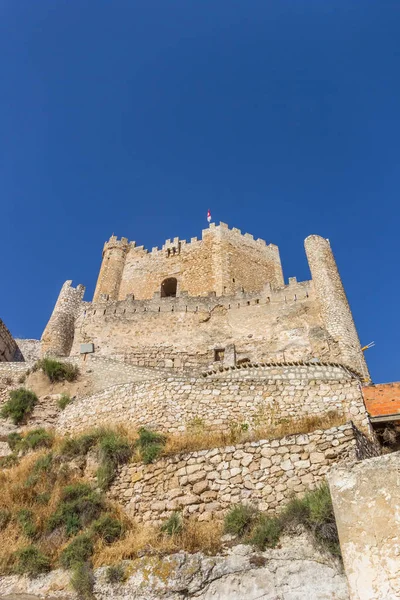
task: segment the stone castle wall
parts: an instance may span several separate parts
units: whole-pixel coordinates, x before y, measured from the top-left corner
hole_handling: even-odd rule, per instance
[[[137,520],[147,522],[164,520],[177,510],[202,520],[221,518],[226,510],[233,505],[242,502],[250,503],[264,511],[274,511],[286,503],[294,495],[301,494],[321,483],[332,466],[354,459],[356,455],[356,440],[352,424],[348,423],[342,426],[306,434],[291,435],[276,439],[242,443],[223,448],[199,451],[163,458],[152,464],[132,463],[123,467],[110,491],[110,496],[122,504],[129,515]]]
[[[331,248],[329,241],[319,236],[311,235],[305,241],[305,247],[316,295],[320,306],[323,321],[328,332],[338,343],[343,362],[364,374],[365,380],[370,380],[368,369],[364,357],[352,315],[337,266]]]
[[[225,349],[233,343],[237,361],[248,360],[253,362],[310,360],[315,357],[325,361],[342,362],[338,344],[327,332],[320,317],[320,311],[310,282],[292,282],[279,290],[266,290],[262,293],[252,293],[218,298],[214,296],[193,298],[185,296],[177,298],[156,298],[145,301],[127,299],[123,301],[105,301],[83,305],[76,320],[75,336],[71,354],[78,355],[81,342],[94,342],[96,354],[116,358],[142,366],[173,367],[177,369],[207,367],[215,361],[215,349]]]
[[[72,280],[64,282],[51,317],[44,331],[41,339],[42,345],[41,349],[44,355],[49,354],[60,356],[68,356],[71,350],[75,331],[75,323],[76,317],[81,307],[85,288],[83,285],[78,285],[76,289],[72,287]]]
[[[0,318],[0,362],[17,361],[22,361],[23,359],[22,355],[18,346],[16,342],[8,329]]]
[[[26,339],[16,338],[15,340],[23,356],[25,361],[35,361],[40,359],[41,353],[41,345],[40,340],[32,339]]]
[[[138,299],[151,299],[155,293],[160,293],[162,281],[170,277],[175,277],[178,281],[178,295],[184,291],[190,296],[200,296],[212,291],[219,295],[232,294],[243,289],[247,291],[261,291],[265,284],[269,283],[274,287],[283,286],[283,277],[278,248],[272,244],[268,246],[263,240],[256,240],[249,234],[242,235],[239,229],[230,230],[226,224],[222,223],[218,226],[214,224],[202,232],[202,239],[192,238],[190,243],[180,239],[168,240],[161,249],[154,248],[149,253],[143,246],[137,247],[135,243],[123,238],[119,240],[113,235],[104,247],[102,263],[93,301],[98,301],[103,293],[114,299],[123,300],[128,294],[132,294]]]
[[[328,367],[312,370],[309,380],[301,370],[308,367],[293,366],[283,374],[282,369],[271,369],[271,374],[262,379],[247,380],[217,379],[211,381],[206,377],[172,377],[151,381],[114,386],[87,398],[83,398],[67,406],[59,418],[57,428],[60,433],[74,433],[102,425],[122,424],[134,427],[146,426],[171,433],[178,433],[190,428],[192,421],[201,421],[206,428],[218,431],[229,430],[232,425],[246,423],[252,428],[260,424],[288,418],[293,419],[311,415],[324,415],[330,411],[337,411],[351,418],[361,427],[368,428],[368,422],[359,382],[344,370],[342,380]]]

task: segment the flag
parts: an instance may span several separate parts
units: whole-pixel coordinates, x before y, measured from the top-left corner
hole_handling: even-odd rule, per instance
[[[208,209],[207,216],[207,220],[210,224],[211,220],[211,214],[210,209]]]

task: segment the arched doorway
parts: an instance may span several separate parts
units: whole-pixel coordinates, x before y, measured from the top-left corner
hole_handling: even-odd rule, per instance
[[[172,277],[164,280],[161,285],[161,297],[176,297],[177,289],[177,279]]]

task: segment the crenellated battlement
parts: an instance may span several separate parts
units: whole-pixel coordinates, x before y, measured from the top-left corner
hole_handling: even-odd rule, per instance
[[[162,254],[174,248],[179,249],[186,247],[198,249],[199,245],[212,234],[224,233],[233,236],[238,242],[241,237],[244,244],[253,242],[259,246],[264,248],[277,249],[277,246],[273,244],[268,244],[261,238],[255,239],[253,235],[249,233],[243,233],[236,227],[230,228],[226,223],[220,222],[219,224],[211,223],[207,229],[202,230],[202,236],[200,240],[198,237],[192,237],[189,241],[176,237],[172,239],[167,239],[160,248],[158,246],[148,249],[143,245],[137,246],[136,241],[130,241],[125,237],[119,238],[113,234],[108,241],[104,243],[103,249],[103,253],[107,250],[114,248],[118,248],[127,251],[131,251],[143,254],[157,255],[158,253]]]
[[[274,304],[288,304],[315,298],[312,281],[297,282],[296,278],[290,278],[289,283],[281,288],[273,289],[268,283],[261,292],[240,292],[230,295],[216,297],[216,292],[210,292],[206,295],[200,296],[189,296],[187,292],[183,291],[176,297],[166,297],[162,298],[159,292],[154,293],[153,298],[142,300],[135,299],[133,294],[128,294],[124,300],[114,300],[106,294],[100,295],[97,301],[92,303],[87,302],[82,304],[81,310],[88,316],[97,314],[110,315],[114,314],[125,315],[133,313],[148,312],[162,313],[167,312],[208,312],[213,310],[217,307],[222,307],[229,310],[243,308],[250,306],[258,306]]]

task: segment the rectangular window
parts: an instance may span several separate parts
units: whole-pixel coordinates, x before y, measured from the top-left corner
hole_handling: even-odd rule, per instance
[[[214,362],[223,362],[224,358],[224,349],[215,349],[214,352]]]

